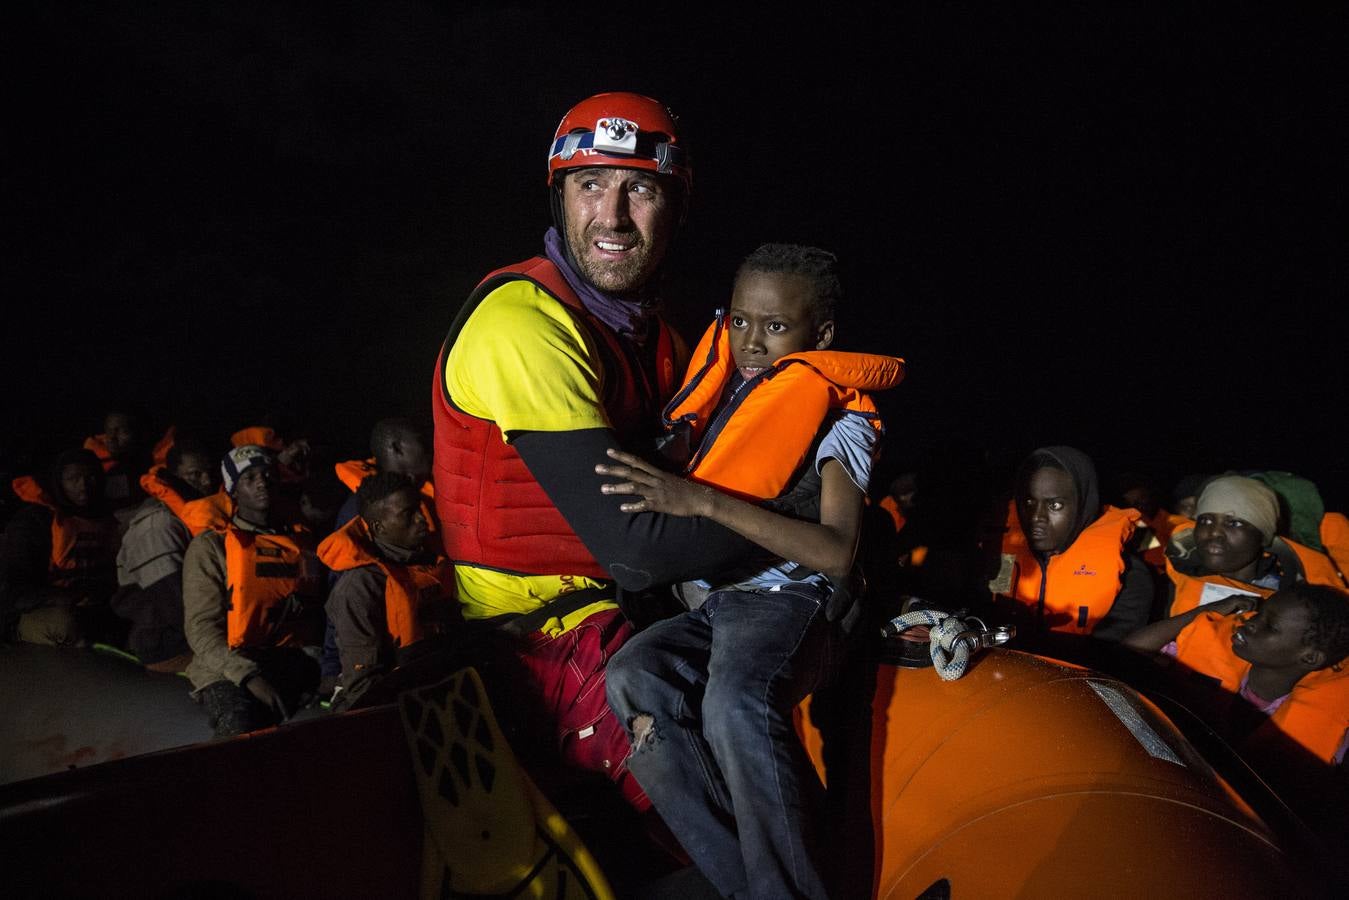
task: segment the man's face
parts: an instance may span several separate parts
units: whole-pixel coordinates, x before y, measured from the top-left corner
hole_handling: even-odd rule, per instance
[[[410,488],[397,491],[378,504],[376,513],[369,525],[374,536],[385,543],[408,550],[415,550],[421,548],[429,532],[427,521],[421,511],[421,499],[419,493]]]
[[[1233,654],[1250,664],[1273,668],[1284,668],[1296,665],[1306,650],[1305,638],[1310,625],[1306,605],[1301,601],[1276,592],[1261,604],[1258,613],[1237,628],[1231,639]]]
[[[1262,555],[1264,540],[1260,531],[1251,524],[1232,515],[1217,513],[1205,513],[1197,517],[1194,530],[1197,548],[1206,571],[1215,574],[1235,574],[1255,564]]]
[[[174,474],[204,496],[211,494],[214,490],[214,476],[215,468],[207,457],[196,453],[184,453]]]
[[[104,426],[104,443],[110,455],[115,459],[121,457],[131,450],[134,439],[134,433],[132,421],[127,415],[120,413],[111,413],[106,416]]]
[[[813,287],[809,279],[798,275],[748,271],[739,278],[735,286],[728,317],[730,341],[734,362],[743,378],[754,378],[785,355],[812,349],[824,349],[832,341],[833,323],[827,322],[817,326],[813,320]]]
[[[1031,474],[1027,484],[1026,494],[1020,498],[1018,510],[1022,528],[1032,549],[1041,553],[1058,553],[1066,549],[1078,514],[1078,502],[1072,477],[1066,472],[1053,468],[1041,468]]]
[[[431,474],[431,456],[420,437],[407,435],[396,442],[390,454],[389,470],[405,475],[417,481],[425,481]]]
[[[235,487],[235,499],[239,507],[262,512],[270,511],[273,490],[277,477],[274,467],[269,465],[254,465],[245,471],[239,478]]]
[[[566,175],[562,188],[566,242],[583,276],[600,290],[620,294],[636,291],[651,278],[664,256],[675,228],[676,200],[673,187],[658,176],[645,170],[603,167],[574,170]]]
[[[84,508],[89,506],[95,501],[98,484],[98,473],[90,466],[83,463],[74,463],[63,466],[60,475],[60,487],[68,503],[77,508]]]

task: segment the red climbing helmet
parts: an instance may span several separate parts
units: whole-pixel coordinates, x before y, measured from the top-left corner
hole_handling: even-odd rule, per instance
[[[595,95],[580,102],[567,112],[559,124],[548,157],[548,184],[552,185],[557,174],[568,169],[598,166],[616,166],[646,170],[679,177],[687,193],[691,188],[692,170],[686,150],[680,146],[676,121],[667,108],[654,99],[630,92],[609,92]]]

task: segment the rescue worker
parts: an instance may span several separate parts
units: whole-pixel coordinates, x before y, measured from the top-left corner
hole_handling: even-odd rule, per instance
[[[1331,558],[1277,534],[1281,508],[1274,490],[1252,478],[1228,474],[1209,481],[1198,498],[1194,526],[1180,525],[1174,530],[1167,549],[1167,574],[1171,584],[1166,607],[1172,617],[1234,593],[1266,598],[1276,590],[1301,581],[1341,588],[1345,587]]]
[[[14,479],[11,487],[23,504],[6,524],[0,570],[0,633],[30,643],[71,646],[104,639],[120,643],[119,629],[106,605],[116,586],[114,561],[118,548],[118,526],[103,500],[103,467],[91,450],[79,449],[59,454],[46,480],[25,476]]]
[[[1290,741],[1324,765],[1340,765],[1349,746],[1349,674],[1344,665],[1349,654],[1349,595],[1330,587],[1298,581],[1280,588],[1266,599],[1236,593],[1149,625],[1127,638],[1124,645],[1138,651],[1171,656],[1188,669],[1218,681],[1230,700],[1211,710],[1216,725],[1258,756],[1267,749],[1280,754]],[[1263,714],[1251,724],[1250,709]]]
[[[689,202],[692,171],[678,125],[662,103],[632,93],[607,93],[584,100],[563,116],[548,154],[548,182],[554,226],[545,233],[543,255],[493,272],[473,292],[450,329],[436,366],[433,385],[435,498],[445,553],[455,564],[457,592],[465,619],[498,623],[510,649],[498,658],[518,671],[489,679],[489,690],[514,694],[493,703],[511,717],[518,750],[535,751],[532,766],[560,756],[567,767],[615,779],[637,805],[646,805],[623,766],[630,742],[604,702],[603,666],[632,630],[618,609],[615,584],[624,590],[626,607],[638,615],[635,593],[724,568],[748,552],[749,544],[722,527],[702,519],[623,514],[619,498],[601,495],[594,467],[611,447],[643,448],[657,435],[661,407],[676,386],[676,337],[658,316],[658,274]]]
[[[1101,505],[1095,465],[1085,453],[1072,447],[1057,446],[1037,449],[1023,462],[1015,480],[1014,499],[1020,533],[1004,543],[1001,571],[991,586],[995,605],[1020,625],[1019,637],[1036,640],[1049,633],[1117,642],[1150,620],[1154,595],[1152,577],[1144,563],[1129,549],[1139,511]]]
[[[190,438],[176,440],[166,457],[165,466],[156,466],[141,479],[141,486],[149,496],[133,513],[116,559],[119,590],[112,600],[113,611],[132,624],[126,643],[127,649],[152,671],[180,672],[191,658],[183,629],[182,571],[184,554],[193,536],[182,516],[186,505],[214,491],[213,464],[204,446]]]
[[[608,668],[608,697],[619,719],[629,725],[634,749],[628,766],[701,872],[725,897],[827,897],[822,833],[823,788],[795,732],[792,712],[805,696],[830,682],[842,655],[844,631],[860,612],[850,586],[864,503],[881,431],[880,418],[866,391],[892,388],[904,375],[899,358],[827,350],[834,338],[834,307],[841,294],[834,255],[818,248],[771,244],[752,252],[738,271],[729,310],[715,322],[694,354],[688,378],[663,416],[673,433],[689,432],[688,481],[615,449],[597,471],[626,481],[602,486],[606,494],[637,495],[623,510],[707,517],[763,547],[735,574],[681,592],[695,608],[642,630],[619,651]]]
[[[453,593],[453,568],[443,557],[428,548],[429,527],[421,508],[421,495],[410,478],[395,472],[382,472],[365,477],[356,492],[361,513],[318,545],[319,559],[337,575],[325,608],[336,633],[342,676],[333,707],[341,709],[360,697],[383,672],[445,647],[458,612]]]
[[[217,737],[231,736],[283,721],[318,687],[318,665],[304,647],[317,647],[322,635],[321,607],[325,584],[312,536],[298,526],[282,526],[274,511],[278,477],[272,452],[255,444],[232,449],[222,462],[222,485],[235,503],[233,518],[220,530],[207,530],[193,539],[186,552],[183,573],[184,625],[193,658],[186,670],[196,697],[205,707]]]

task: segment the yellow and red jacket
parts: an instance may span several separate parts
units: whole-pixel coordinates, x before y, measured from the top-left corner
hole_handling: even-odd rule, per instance
[[[362,460],[351,460],[335,463],[334,470],[337,478],[350,490],[355,494],[364,478],[377,473],[376,463],[373,458]],[[434,484],[429,480],[425,480],[418,489],[423,499],[420,505],[421,510],[432,532],[437,531],[437,523],[434,499]]]
[[[1166,574],[1174,586],[1174,595],[1168,615],[1173,616],[1187,612],[1201,605],[1206,585],[1232,589],[1230,593],[1242,593],[1266,598],[1274,593],[1274,589],[1251,584],[1220,574],[1194,574],[1177,569],[1175,556],[1181,555],[1184,546],[1192,539],[1193,521],[1188,519],[1175,526],[1168,544]],[[1326,555],[1286,538],[1276,537],[1271,549],[1264,552],[1276,557],[1284,578],[1290,576],[1295,580],[1345,589],[1345,584],[1331,559]],[[1216,593],[1210,588],[1211,600],[1220,599],[1226,593]]]
[[[221,488],[214,494],[185,503],[180,517],[194,537],[207,530],[224,531],[228,526],[234,514],[234,500]]]
[[[227,640],[230,647],[321,643],[322,621],[319,615],[325,584],[314,550],[316,542],[309,532],[297,529],[279,535],[246,531],[232,525],[224,529],[227,597]]]
[[[832,411],[863,417],[877,432],[883,431],[879,413],[866,391],[887,390],[904,379],[904,361],[896,357],[841,351],[807,351],[785,355],[761,374],[749,381],[718,411],[725,387],[735,369],[726,317],[719,314],[695,348],[684,383],[666,407],[662,419],[668,432],[686,431],[692,453],[685,470],[689,478],[751,501],[775,498],[782,494],[804,462],[827,415]]]
[[[1252,746],[1268,744],[1277,749],[1277,737],[1280,733],[1295,741],[1321,761],[1331,764],[1349,725],[1349,666],[1342,666],[1338,672],[1334,666],[1311,672],[1298,681],[1282,704],[1243,743]],[[1223,616],[1210,612],[1199,616],[1181,632],[1176,641],[1178,661],[1192,670],[1219,680],[1224,689],[1236,695],[1252,665],[1232,653],[1231,639],[1237,624],[1255,614],[1246,613]]]
[[[1011,559],[1011,582],[1007,592],[996,594],[997,599],[1018,604],[1035,614],[1049,631],[1088,636],[1109,612],[1119,594],[1127,566],[1124,555],[1140,516],[1136,510],[1106,506],[1102,515],[1088,525],[1062,553],[1051,555],[1043,568],[1032,551],[1014,517],[1003,544],[1004,559]]]
[[[12,488],[18,499],[48,508],[52,512],[51,535],[51,550],[49,562],[49,583],[56,587],[73,587],[80,577],[113,571],[119,542],[118,523],[113,517],[88,518],[63,510],[32,476],[22,476],[13,480]]]
[[[629,345],[587,311],[556,266],[544,257],[537,257],[490,273],[476,288],[459,312],[439,353],[433,377],[435,507],[447,556],[454,562],[531,575],[581,575],[598,579],[609,578],[562,516],[511,445],[505,442],[496,423],[467,414],[455,406],[445,384],[444,366],[450,349],[470,314],[493,290],[512,280],[528,280],[565,306],[598,347],[605,414],[623,444],[651,431],[662,399],[670,394],[674,385],[674,337],[665,324],[658,321],[656,372],[658,382],[653,384]]]
[[[385,616],[386,628],[395,648],[406,648],[430,636],[447,633],[456,607],[453,565],[440,556],[432,564],[404,564],[386,560],[379,555],[363,519],[357,516],[322,541],[318,548],[319,559],[331,570],[341,572],[372,565],[378,567],[385,577]]]

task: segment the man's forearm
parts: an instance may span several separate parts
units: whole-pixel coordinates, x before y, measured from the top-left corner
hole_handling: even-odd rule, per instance
[[[606,449],[621,446],[609,429],[587,429],[567,432],[523,432],[512,443],[535,478],[594,557],[625,590],[643,590],[654,585],[715,576],[758,550],[752,542],[713,521],[694,517],[676,517],[646,512],[633,514],[619,509],[625,497],[601,494],[600,485],[612,479],[594,473],[594,465],[609,462]]]

